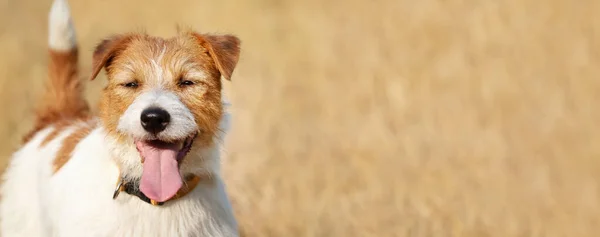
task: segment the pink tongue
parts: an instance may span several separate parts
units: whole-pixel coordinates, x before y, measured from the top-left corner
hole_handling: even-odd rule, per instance
[[[142,178],[141,176],[140,191],[143,193],[149,198],[158,202],[162,202],[166,201],[175,195],[182,185],[182,180],[179,171],[177,157],[179,150],[177,145],[171,144],[152,145],[145,142],[136,142],[137,147],[144,160]]]

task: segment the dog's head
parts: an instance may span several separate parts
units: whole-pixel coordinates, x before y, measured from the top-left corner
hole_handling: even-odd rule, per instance
[[[221,93],[222,88],[221,77],[229,80],[238,60],[240,39],[231,35],[210,35],[188,32],[173,38],[165,39],[142,34],[131,34],[114,36],[101,42],[94,51],[92,79],[104,68],[107,72],[108,84],[103,92],[100,105],[100,116],[105,129],[117,142],[135,152],[125,152],[115,158],[121,167],[140,179],[140,189],[149,198],[161,202],[173,196],[182,185],[181,170],[203,167],[190,167],[202,165],[202,156],[187,155],[208,147],[212,146],[219,131],[224,111]]]

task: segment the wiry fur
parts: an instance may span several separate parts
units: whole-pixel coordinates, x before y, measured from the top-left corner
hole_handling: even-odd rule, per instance
[[[170,40],[137,34],[128,34],[111,37],[99,44],[94,53],[92,79],[105,67],[110,81],[102,94],[99,117],[92,118],[82,94],[82,87],[77,77],[77,49],[66,0],[55,0],[50,13],[50,58],[48,87],[37,112],[34,129],[27,135],[23,147],[14,153],[1,185],[0,220],[1,236],[78,236],[238,236],[237,225],[219,172],[220,146],[229,127],[229,117],[224,108],[225,103],[221,93],[221,78],[230,79],[239,55],[239,40],[235,37],[186,33]],[[173,122],[156,138],[167,141],[174,140],[178,141],[197,133],[192,149],[180,164],[180,173],[185,174],[191,173],[200,177],[200,183],[187,195],[159,206],[153,206],[123,192],[113,201],[112,195],[120,178],[138,179],[142,172],[140,156],[133,143],[137,139],[148,139],[150,135],[144,132],[139,123],[139,113],[150,106],[157,106],[169,111]],[[129,88],[122,85],[132,81],[139,83],[139,87]],[[193,82],[193,86],[181,86],[180,81],[185,79]]]

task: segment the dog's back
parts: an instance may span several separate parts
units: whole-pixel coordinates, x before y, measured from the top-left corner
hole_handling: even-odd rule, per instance
[[[82,84],[77,76],[78,58],[78,51],[68,5],[64,0],[56,0],[53,4],[49,16],[49,53],[48,78],[45,91],[37,108],[33,129],[24,138],[24,144],[13,156],[5,174],[5,181],[2,187],[2,199],[0,209],[2,216],[1,224],[2,236],[42,236],[50,233],[44,233],[43,218],[40,197],[44,188],[40,181],[50,177],[54,158],[60,149],[62,140],[69,134],[74,132],[73,128],[89,118],[89,107],[82,95]]]
[[[39,131],[36,135],[30,138],[30,142],[13,155],[11,162],[4,175],[5,179],[2,188],[2,199],[0,205],[1,223],[0,227],[2,236],[44,236],[42,221],[43,217],[41,203],[39,199],[41,195],[40,191],[42,187],[38,182],[41,178],[39,172],[43,167],[48,165],[48,157],[44,157],[36,151],[35,147],[39,145],[44,136],[48,131]]]

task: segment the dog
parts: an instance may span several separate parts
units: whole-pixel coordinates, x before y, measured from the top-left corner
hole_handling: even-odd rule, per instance
[[[202,236],[219,237],[239,236],[238,227],[220,173],[220,149],[230,122],[230,115],[226,110],[229,105],[222,93],[222,83],[230,79],[240,54],[240,39],[230,34],[202,34],[194,31],[182,32],[171,38],[162,38],[140,33],[127,33],[110,36],[101,41],[94,49],[91,76],[91,81],[104,69],[109,81],[102,92],[97,115],[93,114],[83,96],[83,87],[78,75],[78,47],[67,0],[54,0],[49,13],[49,59],[47,87],[35,112],[34,126],[24,138],[24,143],[12,156],[1,186],[0,223],[2,237],[23,236],[31,237],[42,236],[80,237],[85,236]]]

